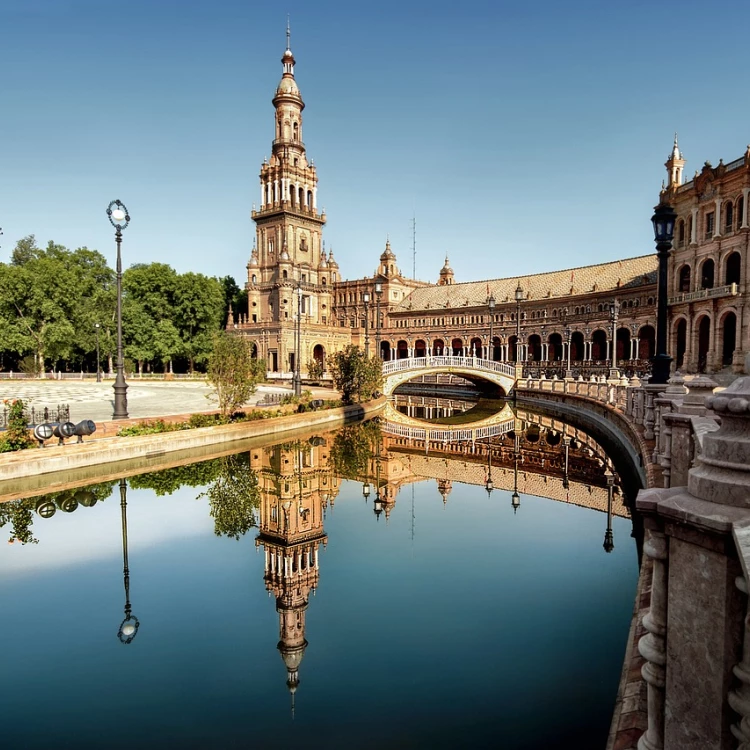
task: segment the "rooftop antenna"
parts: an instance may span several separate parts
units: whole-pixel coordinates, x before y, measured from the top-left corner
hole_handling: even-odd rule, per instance
[[[415,214],[413,214],[412,225],[412,241],[413,263],[413,279],[416,279],[416,221]]]

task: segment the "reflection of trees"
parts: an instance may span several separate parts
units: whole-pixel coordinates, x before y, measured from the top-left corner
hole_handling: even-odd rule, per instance
[[[11,531],[9,543],[17,541],[23,544],[37,544],[38,540],[33,537],[32,531],[34,502],[29,500],[18,500],[0,504],[0,528],[9,523],[11,524]]]
[[[214,480],[199,497],[209,497],[210,514],[214,519],[216,536],[224,535],[237,540],[250,529],[256,526],[256,512],[260,503],[257,474],[250,467],[248,454],[240,454],[217,459],[221,468]]]
[[[355,480],[366,478],[368,474],[370,459],[378,450],[378,442],[381,436],[380,424],[375,420],[370,420],[363,423],[344,427],[335,435],[330,453],[330,459],[334,474],[346,479]]]
[[[130,478],[129,485],[132,489],[152,489],[157,496],[170,495],[183,486],[198,487],[206,486],[217,478],[222,470],[222,459],[213,459],[206,461],[137,475]]]

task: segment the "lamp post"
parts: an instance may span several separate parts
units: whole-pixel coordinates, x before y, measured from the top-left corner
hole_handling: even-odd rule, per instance
[[[300,370],[301,348],[301,325],[302,303],[302,294],[301,277],[298,277],[297,284],[297,315],[295,337],[295,353],[294,370],[292,378],[293,390],[295,396],[299,397],[301,394],[301,377]]]
[[[377,357],[382,358],[380,335],[380,303],[383,290],[382,287],[382,283],[378,282],[374,285],[374,289],[376,297],[376,343]]]
[[[523,291],[519,281],[518,285],[515,291],[516,309],[516,335],[517,339],[516,346],[516,362],[520,364],[521,358],[520,327],[520,304],[523,297]]]
[[[572,330],[570,326],[566,325],[564,329],[564,333],[566,338],[567,354],[567,364],[565,374],[565,379],[572,379],[571,358]]]
[[[95,330],[96,338],[96,366],[97,370],[96,375],[96,381],[97,383],[101,382],[100,363],[99,331],[100,327],[100,323],[96,322],[94,326]]]
[[[122,275],[121,252],[122,231],[127,227],[130,221],[130,216],[124,204],[119,200],[113,200],[107,208],[107,214],[110,222],[115,229],[115,236],[117,249],[116,270],[117,298],[116,310],[117,320],[117,339],[116,376],[114,386],[114,406],[113,419],[128,419],[127,400],[127,385],[125,380],[122,339]]]
[[[489,327],[490,336],[488,354],[488,359],[495,361],[494,360],[494,341],[493,330],[494,314],[496,303],[493,293],[489,295],[487,302],[490,320],[490,329]]]
[[[612,352],[611,361],[610,378],[619,378],[619,373],[617,369],[617,343],[616,336],[619,314],[620,304],[616,297],[611,304],[610,302],[610,314],[612,325]]]
[[[369,332],[368,305],[370,301],[370,294],[367,290],[363,293],[363,297],[365,316],[365,338],[364,347],[365,357],[369,359]]]
[[[520,437],[517,430],[514,430],[514,490],[512,494],[512,505],[515,515],[520,505],[520,496],[518,492],[518,465],[520,449]]]
[[[614,548],[612,525],[612,502],[614,483],[614,475],[608,467],[604,472],[607,484],[607,526],[604,539],[603,547],[606,553],[610,553]]]
[[[365,502],[367,502],[371,491],[371,488],[369,482],[365,481],[363,484],[362,489],[362,494],[364,498]]]
[[[132,642],[136,635],[139,627],[139,619],[132,614],[132,610],[129,598],[129,574],[127,528],[127,486],[125,478],[120,480],[121,513],[122,538],[123,552],[123,575],[125,594],[125,604],[124,611],[125,617],[119,627],[118,632],[118,638],[120,642],[126,645]]]
[[[656,208],[652,219],[658,259],[657,331],[656,353],[652,363],[652,372],[649,382],[655,384],[667,384],[672,360],[667,351],[667,265],[672,245],[676,215],[674,209],[667,204],[659,204]]]
[[[571,438],[567,435],[563,436],[564,453],[565,451],[564,462],[564,469],[563,488],[568,491],[569,487],[569,451],[571,442]]]

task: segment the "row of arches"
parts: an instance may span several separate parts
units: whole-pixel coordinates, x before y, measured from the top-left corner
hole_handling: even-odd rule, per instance
[[[719,217],[715,217],[715,208],[713,204],[706,209],[702,216],[703,232],[704,239],[711,239],[715,232],[726,234],[739,230],[743,227],[744,205],[744,196],[740,195],[735,199],[729,199],[721,205],[721,212]],[[697,242],[698,227],[693,225],[693,215],[678,220],[676,230],[676,243],[679,248],[690,242]]]
[[[732,365],[735,351],[737,347],[737,313],[733,310],[728,310],[719,315],[716,327],[710,313],[698,313],[694,321],[690,321],[686,316],[679,317],[673,324],[672,334],[676,368],[704,373]]]
[[[716,279],[716,263],[714,258],[708,257],[699,262],[696,280],[692,278],[692,267],[690,263],[682,264],[677,273],[677,284],[676,293],[687,293],[700,290],[714,288]],[[733,284],[740,284],[741,278],[741,256],[739,252],[733,250],[722,262],[723,272],[718,275],[719,280],[723,278],[723,284],[728,285]],[[693,289],[694,281],[697,282]]]
[[[548,335],[531,334],[524,340],[518,340],[514,334],[505,340],[498,336],[493,337],[492,342],[487,342],[478,336],[470,339],[457,338],[448,339],[438,338],[432,339],[418,338],[412,342],[402,339],[392,342],[385,340],[381,341],[381,357],[385,360],[432,356],[472,356],[499,361],[525,361],[561,362],[567,358],[567,344],[560,333],[555,332]],[[616,356],[618,361],[647,360],[653,358],[655,351],[655,329],[650,325],[644,325],[635,336],[628,327],[618,328],[616,336]],[[596,329],[586,337],[582,331],[574,331],[571,336],[570,347],[570,359],[574,362],[611,360],[612,355],[611,336],[604,329]]]

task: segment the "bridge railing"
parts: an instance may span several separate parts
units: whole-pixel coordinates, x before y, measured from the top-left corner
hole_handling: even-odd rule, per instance
[[[390,360],[383,363],[383,375],[387,376],[397,372],[430,368],[458,368],[492,372],[515,378],[515,365],[476,357],[437,355]]]
[[[514,425],[514,420],[478,428],[451,428],[447,427],[434,429],[409,426],[393,422],[384,422],[382,428],[385,433],[415,440],[426,440],[430,442],[444,442],[473,441],[504,434],[512,430]]]

